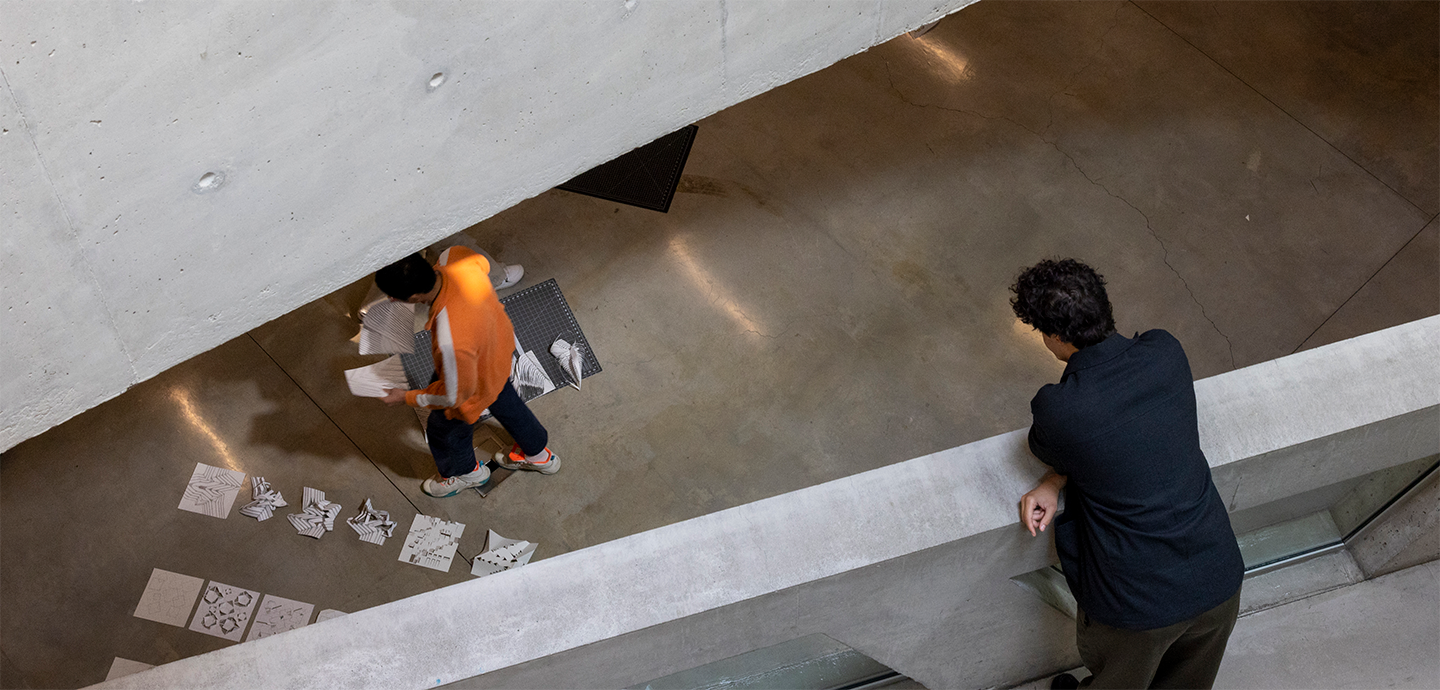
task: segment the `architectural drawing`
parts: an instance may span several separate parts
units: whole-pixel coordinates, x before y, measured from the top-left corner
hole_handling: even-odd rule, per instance
[[[260,597],[260,593],[219,583],[212,580],[206,587],[189,626],[191,630],[238,642],[242,639],[253,612]]]
[[[175,573],[156,568],[152,570],[151,576],[136,608],[134,616],[184,628],[204,584],[203,579]]]
[[[454,522],[449,522],[417,513],[398,560],[445,572],[448,572],[465,525]]]
[[[210,466],[202,463],[198,463],[185,490],[178,508],[223,519],[227,517],[246,476],[243,472]]]
[[[253,617],[253,622],[245,640],[258,639],[308,625],[314,608],[312,604],[291,600],[266,594],[260,604]]]

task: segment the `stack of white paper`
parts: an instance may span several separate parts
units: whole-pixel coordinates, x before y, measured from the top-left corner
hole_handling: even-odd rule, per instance
[[[524,565],[530,561],[538,545],[527,541],[507,539],[489,529],[487,536],[486,551],[478,555],[472,563],[472,576],[486,576]]]
[[[569,385],[580,391],[584,360],[583,347],[578,343],[572,344],[563,339],[557,339],[550,348],[550,352],[558,361],[562,369],[570,380]]]
[[[367,498],[359,514],[351,518],[347,519],[347,523],[358,533],[362,541],[378,545],[383,545],[386,538],[391,537],[396,524],[390,520],[388,511],[378,511],[374,509],[371,500]]]
[[[353,395],[361,397],[385,397],[385,389],[409,390],[409,386],[405,373],[404,366],[399,355],[395,355],[380,362],[368,366],[344,371],[348,386]]]
[[[407,303],[385,300],[370,305],[363,313],[359,347],[360,354],[396,354],[413,352],[413,328],[415,305]]]
[[[272,490],[269,485],[263,477],[252,476],[252,501],[240,509],[241,514],[263,521],[272,517],[274,510],[279,507],[284,507],[288,505],[279,491]]]
[[[303,512],[298,514],[289,514],[289,519],[300,534],[318,539],[327,531],[332,531],[335,518],[341,510],[341,506],[336,503],[326,501],[324,492],[308,487],[303,488]]]

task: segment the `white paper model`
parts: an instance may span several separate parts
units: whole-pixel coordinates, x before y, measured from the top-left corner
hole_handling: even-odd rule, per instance
[[[243,483],[245,472],[210,466],[202,463],[198,463],[187,485],[178,508],[219,518],[226,518]]]
[[[388,511],[378,511],[374,509],[371,501],[368,497],[357,515],[347,519],[347,523],[356,531],[362,541],[378,545],[383,545],[386,538],[392,537],[395,524],[390,518]]]
[[[252,476],[252,501],[240,509],[241,514],[263,521],[272,517],[275,509],[279,507],[284,507],[288,505],[279,491],[273,490],[263,477]]]
[[[449,522],[421,514],[417,514],[402,549],[399,560],[405,562],[441,571],[448,572],[465,525],[454,522]]]
[[[477,576],[486,576],[524,565],[530,561],[538,545],[527,541],[508,539],[497,534],[493,530],[489,530],[487,536],[486,551],[478,555],[473,561],[471,574]]]
[[[154,569],[134,613],[138,617],[179,627],[184,627],[204,585],[204,579],[157,569]]]
[[[122,677],[155,667],[154,665],[127,659],[119,657],[115,657],[105,679],[107,681]]]
[[[577,390],[581,390],[581,382],[583,371],[584,356],[582,346],[578,343],[572,344],[563,339],[557,339],[550,348],[550,352],[558,361],[562,370],[570,380],[568,384]]]
[[[359,353],[363,355],[374,354],[408,354],[414,351],[413,337],[414,331],[415,305],[386,299],[373,303],[363,312],[359,348]]]
[[[253,611],[260,597],[260,593],[211,581],[206,588],[189,626],[191,630],[238,642],[242,638]]]
[[[384,397],[386,389],[408,390],[409,386],[405,373],[404,367],[399,355],[395,355],[380,362],[364,367],[344,371],[350,393],[358,397]]]
[[[266,594],[260,604],[254,615],[250,630],[245,638],[246,641],[258,639],[308,625],[310,617],[314,610],[314,605]]]
[[[288,518],[299,534],[319,539],[328,531],[332,531],[335,518],[343,508],[339,504],[325,500],[325,493],[307,486],[303,488],[303,509],[301,513],[290,514]]]

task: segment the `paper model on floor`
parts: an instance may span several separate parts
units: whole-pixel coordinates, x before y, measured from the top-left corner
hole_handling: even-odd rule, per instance
[[[273,490],[263,477],[252,476],[252,501],[240,509],[241,514],[263,521],[272,517],[275,509],[279,507],[284,507],[288,505],[279,491]]]
[[[189,626],[191,630],[238,642],[242,637],[260,596],[258,592],[243,589],[211,581],[206,588]]]
[[[245,637],[246,641],[258,639],[308,625],[310,617],[314,610],[314,605],[266,594],[255,612],[249,633]]]
[[[167,571],[154,568],[135,610],[134,616],[183,628],[186,624],[204,585],[203,579]]]
[[[115,657],[105,679],[107,681],[137,673],[154,667],[154,665],[122,658],[120,657]]]
[[[449,522],[417,513],[398,560],[441,571],[448,572],[465,525],[454,522]]]
[[[187,485],[178,508],[182,510],[199,513],[223,519],[227,517],[246,476],[244,472],[211,466],[202,463],[198,463]]]
[[[357,397],[385,397],[385,389],[409,390],[404,368],[399,355],[395,355],[380,362],[364,367],[344,371],[349,391]]]
[[[363,355],[412,353],[414,349],[413,336],[413,327],[415,308],[413,304],[388,300],[372,303],[363,313],[359,345],[359,353]]]
[[[386,538],[391,537],[395,526],[387,511],[378,511],[373,508],[371,499],[367,498],[358,514],[348,519],[347,523],[356,531],[362,541],[378,545],[383,545]]]
[[[557,339],[550,348],[550,352],[558,361],[562,370],[569,379],[568,384],[577,390],[581,390],[581,383],[584,361],[583,346],[578,343],[572,344],[563,339]]]
[[[334,521],[342,509],[340,504],[325,500],[324,492],[305,486],[303,492],[302,512],[288,515],[289,519],[299,534],[319,539],[325,532],[333,530]]]
[[[346,615],[348,615],[344,612],[332,609],[324,609],[319,612],[315,622],[317,623],[334,618]]]
[[[554,385],[533,351],[526,351],[514,361],[512,372],[512,380],[517,387],[522,386],[540,391],[535,395],[542,395],[555,389]]]
[[[478,555],[473,561],[471,574],[477,576],[486,576],[524,565],[530,561],[538,545],[527,541],[508,539],[490,530],[487,535],[486,551]]]

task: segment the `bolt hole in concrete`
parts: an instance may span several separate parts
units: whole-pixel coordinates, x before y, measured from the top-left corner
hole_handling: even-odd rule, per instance
[[[443,84],[446,78],[443,73],[435,73],[428,82],[428,90],[433,91]]]
[[[192,191],[199,193],[205,193],[213,191],[223,185],[225,178],[224,174],[219,172],[206,172],[200,177],[192,187]]]

